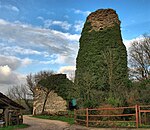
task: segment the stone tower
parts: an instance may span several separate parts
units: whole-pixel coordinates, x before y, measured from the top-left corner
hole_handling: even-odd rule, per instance
[[[118,93],[124,89],[126,85],[127,79],[128,81],[127,64],[127,54],[126,49],[122,41],[121,33],[120,28],[120,19],[119,21],[118,16],[116,13],[113,9],[101,9],[92,13],[88,16],[81,34],[80,42],[80,46],[78,54],[76,61],[76,68],[75,83],[80,93],[80,98],[84,98],[82,99],[86,101],[89,100],[94,100],[92,96],[96,94],[95,91],[98,92],[98,91],[107,92],[105,99],[111,98],[112,96],[115,100],[115,98],[119,98],[117,93]],[[125,99],[120,99],[119,103],[120,103]],[[101,98],[97,94],[97,98]]]

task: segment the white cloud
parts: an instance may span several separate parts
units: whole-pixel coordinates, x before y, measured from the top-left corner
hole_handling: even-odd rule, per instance
[[[0,78],[1,76],[0,81],[0,92],[6,93],[8,89],[14,85],[19,85],[27,83],[26,82],[26,76],[12,71],[11,72],[10,74],[6,76],[6,75],[0,73]]]
[[[75,72],[76,68],[75,66],[65,66],[61,67],[58,71],[58,73],[62,73],[67,74],[68,79],[69,78],[73,78],[75,76]]]
[[[76,67],[74,66],[64,66],[60,68],[58,72],[63,73],[70,71],[75,71]]]
[[[9,66],[7,65],[3,66],[0,66],[0,74],[7,76],[11,73],[11,70]]]
[[[63,29],[68,30],[71,28],[71,24],[70,24],[66,21],[58,21],[54,20],[56,21],[51,20],[47,19],[49,20],[44,20],[44,26],[45,28],[49,28],[51,26],[55,25],[59,26]]]
[[[2,5],[0,2],[0,8],[5,9],[11,11],[13,11],[18,13],[20,11],[16,6],[10,5]]]
[[[26,55],[41,55],[41,52],[31,49],[27,49],[22,47],[16,46],[9,46],[2,44],[0,46],[0,53],[2,54],[13,55],[17,54]]]
[[[5,76],[6,77],[0,80],[0,85],[5,85],[3,84],[10,85],[19,83],[24,82],[25,76],[20,76],[22,75],[17,72],[23,70],[24,72],[23,68],[27,69],[28,66],[34,64],[38,65],[37,64],[41,65],[42,63],[45,64],[57,64],[62,65],[75,66],[75,63],[79,44],[78,43],[80,36],[81,35],[75,34],[65,33],[58,31],[49,29],[45,29],[40,27],[35,27],[27,24],[23,24],[19,21],[12,23],[2,19],[0,19],[0,65],[4,70],[4,66],[8,66],[7,69],[8,71],[10,67],[9,75]],[[0,76],[5,77],[4,76],[4,74],[2,75],[2,71]],[[42,65],[46,68],[47,66]],[[20,57],[21,55],[22,59]],[[32,55],[31,57],[29,56]]]
[[[126,47],[127,51],[128,51],[134,41],[138,41],[143,40],[143,36],[141,35],[133,39],[128,40],[124,39],[123,38],[123,42]]]
[[[28,58],[24,58],[26,59],[22,59],[22,65],[25,66],[26,66],[32,63],[32,60]]]
[[[43,17],[39,16],[36,18],[43,21],[45,19]]]
[[[84,22],[79,20],[80,21],[75,21],[75,23],[74,27],[76,32],[81,32],[84,25]]]
[[[8,65],[4,65],[6,66],[0,66],[0,78],[1,76],[0,80],[0,84],[12,84],[17,83],[18,79],[17,76],[11,69]]]
[[[26,64],[27,64],[28,59],[22,59],[24,60],[15,57],[13,56],[6,56],[0,55],[0,91],[4,92],[7,91],[8,88],[13,85],[21,84],[25,83],[25,77],[26,79],[25,75],[23,75],[19,73],[16,72],[16,70],[20,68],[22,66]]]
[[[12,69],[10,70],[15,70],[21,66],[21,60],[20,59],[13,56],[8,56],[0,55],[0,66],[4,66],[7,65]]]
[[[7,25],[8,23],[8,22],[2,19],[0,19],[0,24],[3,25]]]
[[[84,11],[76,9],[74,9],[74,13],[77,14],[81,14],[87,16],[92,12],[88,11]]]
[[[80,35],[79,34],[75,34],[65,33],[54,30],[52,30],[53,33],[58,36],[62,38],[63,39],[70,40],[72,42],[73,41],[78,42],[80,37]]]
[[[19,12],[19,9],[18,8],[14,6],[10,6],[10,9],[14,11]]]
[[[40,51],[35,51],[38,50],[36,49],[41,50],[42,47],[45,50],[41,54],[42,55],[46,56],[55,54],[62,55],[75,56],[75,57],[72,57],[72,59],[75,59],[76,56],[78,48],[78,43],[80,35],[76,34],[63,33],[59,31],[47,29],[45,29],[38,27],[33,27],[30,25],[26,25],[19,23],[18,24],[14,23],[10,23],[6,21],[3,20],[3,23],[8,23],[6,24],[1,24],[0,22],[0,40],[4,41],[8,47],[6,48],[0,48],[1,52],[3,51],[4,52],[10,54],[10,52],[14,52],[19,54],[33,54],[40,55]],[[27,49],[29,48],[36,48],[34,49]],[[10,46],[10,45],[13,47],[12,50]],[[4,51],[4,50],[8,50],[9,51]],[[11,45],[16,45],[14,46]]]
[[[64,51],[64,48],[66,48],[70,42],[70,40],[73,40],[77,43],[79,39],[80,35],[75,34],[63,33],[62,32],[48,29],[44,29],[39,27],[33,27],[29,25],[19,24],[10,23],[5,21],[6,24],[5,25],[0,23],[0,38],[7,41],[7,42],[14,42],[15,44],[19,44],[19,46],[25,46],[32,47],[34,44],[34,47],[40,47],[47,46],[54,50],[58,49],[60,51]],[[12,40],[13,38],[13,41]]]
[[[69,57],[68,55],[57,55],[57,57],[55,61],[53,62],[59,64],[63,64],[67,61],[70,62]]]
[[[9,70],[8,67],[9,67],[11,71],[15,71],[21,67],[27,66],[28,65],[32,63],[32,60],[28,58],[25,58],[21,59],[14,56],[10,56],[0,55],[0,66],[4,67],[2,68],[5,69]],[[1,71],[2,73],[2,69],[1,67]]]

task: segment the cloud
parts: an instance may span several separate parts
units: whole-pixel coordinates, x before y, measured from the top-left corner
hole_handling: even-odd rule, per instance
[[[4,55],[18,55],[16,54],[25,55],[36,55],[45,57],[49,61],[43,61],[43,63],[50,63],[54,64],[55,63],[62,64],[67,62],[68,64],[70,63],[71,65],[75,64],[75,59],[77,54],[78,48],[78,43],[80,36],[81,35],[76,34],[64,33],[55,30],[45,29],[38,27],[34,27],[30,25],[21,24],[20,22],[15,23],[11,23],[4,20],[1,20],[0,25],[0,40],[2,44],[0,46],[0,53]],[[53,56],[55,53],[55,58],[53,58],[53,60],[50,59],[52,54]],[[28,49],[31,48],[33,49]]]
[[[38,27],[34,27],[30,25],[20,23],[20,22],[15,23],[11,23],[2,19],[0,19],[0,40],[2,44],[0,46],[0,50],[1,54],[6,55],[15,55],[17,54],[28,55],[32,54],[37,55],[43,55],[45,58],[55,54],[56,55],[55,59],[54,59],[56,63],[60,63],[61,65],[61,58],[64,62],[68,61],[66,62],[73,64],[75,60],[76,54],[77,56],[78,47],[78,43],[80,36],[81,35],[76,34],[64,33],[55,30],[45,29]],[[66,61],[65,61],[62,59],[66,59]],[[33,49],[28,49],[31,48]]]
[[[45,19],[41,16],[39,16],[36,18],[43,21]]]
[[[8,65],[4,65],[6,66],[0,66],[0,78],[1,76],[0,80],[0,84],[14,84],[18,82],[18,77],[17,76],[11,69]]]
[[[19,12],[19,9],[18,8],[14,6],[10,6],[10,9],[14,11]]]
[[[66,21],[62,21],[47,19],[45,20],[43,17],[39,16],[36,18],[40,20],[44,23],[44,28],[50,28],[52,26],[58,26],[65,30],[68,30],[73,26],[70,24]],[[65,17],[67,17],[66,15]]]
[[[123,42],[126,47],[127,51],[128,51],[130,47],[131,47],[133,42],[136,41],[138,41],[143,40],[143,36],[141,35],[137,37],[129,40],[123,39]]]
[[[20,59],[13,56],[8,56],[0,55],[0,66],[6,66],[6,65],[10,67],[12,69],[10,70],[15,70],[21,66],[21,60]]]
[[[36,50],[23,48],[23,47],[16,46],[12,46],[4,45],[3,42],[0,46],[0,52],[1,54],[12,55],[20,54],[21,55],[41,55],[41,52],[40,52]]]
[[[0,91],[5,92],[6,92],[9,87],[13,85],[17,85],[25,83],[26,76],[21,74],[15,71],[21,67],[26,65],[29,64],[29,59],[25,58],[26,59],[20,59],[16,57],[12,56],[8,56],[0,55],[0,78],[1,76],[0,81]]]
[[[74,78],[75,74],[75,71],[76,67],[74,66],[65,66],[61,67],[58,71],[58,73],[62,73],[67,74],[67,77],[70,78]]]
[[[89,11],[84,11],[77,9],[73,9],[75,14],[81,14],[87,16],[92,12]]]
[[[56,64],[59,66],[65,65],[68,66],[75,66],[76,58],[79,46],[79,41],[80,35],[76,34],[65,33],[58,31],[44,28],[40,27],[37,27],[26,24],[21,23],[20,21],[16,21],[15,23],[12,23],[3,19],[0,19],[0,65],[2,70],[0,76],[5,78],[1,78],[0,83],[0,85],[7,86],[7,85],[11,86],[14,84],[22,83],[25,82],[25,76],[19,73],[18,71],[25,71],[24,68],[27,69],[29,65],[31,69],[34,63],[38,66],[42,65],[44,67],[48,67],[45,65],[52,65]],[[7,75],[6,77],[6,73],[4,77],[4,70],[7,70]]]
[[[24,58],[26,59],[22,59],[22,65],[25,66],[26,66],[32,63],[32,60],[28,58]]]
[[[11,5],[2,5],[0,2],[0,7],[1,9],[5,9],[10,11],[17,12],[17,14],[20,10],[15,6]]]
[[[8,23],[8,22],[2,19],[0,19],[0,24],[3,25],[7,25]]]
[[[32,63],[32,60],[28,58],[25,58],[21,59],[14,56],[10,56],[0,55],[0,66],[1,66],[5,67],[2,69],[6,68],[4,69],[8,69],[8,67],[9,67],[11,71],[15,71],[21,67],[23,67]]]
[[[8,72],[6,76],[3,72],[2,73],[0,69],[0,71],[0,78],[1,76],[0,81],[0,91],[4,93],[7,92],[8,89],[14,85],[19,85],[27,83],[26,82],[26,76],[15,72],[14,71],[10,71],[9,74]],[[3,69],[6,67],[7,69],[11,69],[8,67],[8,68],[5,66],[0,66],[0,68],[4,68]]]
[[[71,28],[71,24],[70,24],[66,21],[58,21],[54,20],[56,21],[50,20],[44,20],[44,27],[47,28],[48,28],[55,25],[58,26],[59,26],[63,29],[65,30],[69,30]]]
[[[71,56],[65,55],[57,55],[57,57],[53,62],[56,64],[66,64],[66,63],[70,65],[75,65],[76,60],[75,62],[75,58],[71,58],[73,57],[77,57],[74,55],[69,55]]]
[[[81,32],[84,25],[84,22],[79,20],[80,21],[75,21],[75,23],[74,27],[76,32]]]
[[[73,47],[72,50],[70,50],[71,48],[68,47],[70,43],[74,43],[78,44],[78,42],[80,35],[75,34],[63,33],[59,31],[47,29],[45,29],[38,27],[34,27],[30,25],[26,25],[18,23],[19,24],[14,23],[6,22],[8,21],[1,20],[5,24],[1,24],[0,22],[0,39],[4,41],[15,45],[17,44],[21,47],[27,46],[26,47],[30,48],[34,46],[34,48],[48,47],[49,50],[51,50],[50,53],[64,53],[75,50],[74,49]]]
[[[3,66],[0,66],[0,72],[1,74],[6,76],[10,74],[11,72],[11,70],[9,66],[7,65]]]

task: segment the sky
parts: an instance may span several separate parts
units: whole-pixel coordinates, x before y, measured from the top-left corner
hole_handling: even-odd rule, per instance
[[[0,0],[0,92],[6,93],[9,88],[15,85],[25,84],[26,76],[31,73],[33,74],[43,70],[52,70],[57,73],[65,73],[69,77],[73,76],[76,66],[76,59],[79,47],[79,40],[83,26],[87,16],[98,9],[113,8],[117,13],[121,22],[121,29],[122,37],[123,41],[127,48],[131,45],[131,41],[138,39],[144,34],[150,34],[150,0]]]

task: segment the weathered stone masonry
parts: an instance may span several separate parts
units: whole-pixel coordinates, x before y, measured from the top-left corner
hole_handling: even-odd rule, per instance
[[[58,94],[53,92],[55,91],[53,91],[49,93],[47,101],[45,107],[45,112],[49,114],[54,114],[60,111],[66,110],[67,109],[66,105],[67,105],[66,101],[61,97],[57,95]],[[36,115],[41,114],[43,105],[44,104],[45,94],[44,90],[40,88],[37,87],[35,90],[35,94],[33,106],[33,115]]]

